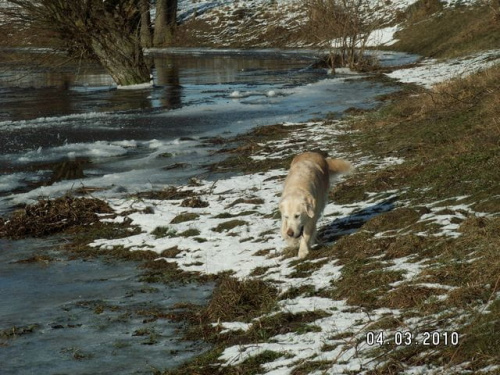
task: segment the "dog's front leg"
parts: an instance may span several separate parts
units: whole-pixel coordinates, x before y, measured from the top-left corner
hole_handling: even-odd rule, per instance
[[[300,242],[298,257],[301,259],[305,258],[308,254],[310,249],[312,237],[312,232],[311,234],[309,230],[304,230],[304,232]]]
[[[308,240],[304,234],[303,237],[301,240],[299,249],[298,253],[298,257],[301,259],[305,258],[308,255],[309,251],[309,245]]]
[[[286,233],[287,229],[287,222],[285,218],[283,216],[282,220],[281,231],[282,238],[285,240],[288,240],[288,237]]]
[[[304,228],[304,232],[301,240],[299,249],[298,256],[301,259],[305,258],[308,254],[313,243],[315,239],[316,231],[316,222],[317,221],[313,220]]]

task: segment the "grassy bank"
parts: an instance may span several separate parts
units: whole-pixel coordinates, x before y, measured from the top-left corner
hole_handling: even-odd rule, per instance
[[[446,8],[437,0],[421,0],[412,5],[401,17],[405,27],[394,36],[399,41],[389,48],[420,54],[427,57],[444,58],[452,58],[490,49],[496,49],[500,44],[500,8],[491,1],[469,7]]]
[[[403,312],[398,320],[388,323],[395,330],[405,330],[405,319],[418,319],[422,329],[446,332],[461,327],[461,343],[457,348],[439,347],[428,350],[394,347],[385,353],[389,362],[374,373],[398,373],[408,366],[425,363],[450,367],[467,361],[465,368],[474,371],[500,360],[496,349],[500,344],[497,333],[500,317],[498,307],[500,263],[495,254],[500,245],[500,185],[499,166],[500,112],[496,103],[500,102],[499,88],[500,70],[498,66],[484,72],[440,85],[430,92],[407,92],[379,111],[350,121],[353,134],[344,136],[342,144],[357,146],[346,148],[351,152],[393,156],[404,159],[404,163],[376,172],[370,168],[362,170],[347,183],[340,186],[334,196],[346,203],[362,198],[365,192],[396,190],[400,192],[399,199],[405,202],[404,207],[379,216],[366,223],[359,232],[338,242],[331,250],[346,258],[345,277],[335,292],[337,298],[347,297],[354,304],[375,307],[397,308]],[[377,284],[402,280],[399,274],[374,275],[379,260],[393,259],[407,255],[414,263],[424,265],[417,277],[403,282],[389,290]],[[443,235],[442,223],[426,221],[426,215],[436,211],[445,222],[457,225],[457,235]],[[367,261],[367,254],[382,257],[374,261]]]
[[[498,142],[500,134],[498,104],[500,98],[498,87],[498,81],[500,77],[500,68],[496,66],[483,72],[464,78],[441,84],[431,91],[409,90],[399,94],[393,103],[360,119],[354,119],[350,121],[351,126],[358,134],[347,136],[344,143],[355,145],[348,150],[353,153],[358,150],[401,158],[405,159],[405,163],[387,170],[371,174],[367,180],[363,177],[363,187],[358,185],[348,189],[353,198],[360,198],[367,187],[371,190],[379,190],[389,186],[393,188],[407,187],[406,196],[423,204],[452,197],[464,196],[461,201],[465,204],[470,204],[474,210],[492,213],[498,211],[498,175],[495,168],[499,165]]]
[[[275,361],[289,361],[292,375],[305,374],[329,369],[342,364],[338,359],[327,359],[330,352],[339,353],[337,358],[356,348],[367,361],[366,367],[356,370],[371,374],[396,374],[421,367],[430,371],[456,373],[486,369],[484,373],[496,373],[500,358],[498,352],[500,269],[497,251],[500,246],[500,221],[498,140],[500,119],[497,107],[500,69],[495,67],[463,79],[458,79],[427,91],[409,86],[403,91],[388,98],[383,109],[347,119],[343,134],[336,135],[335,150],[351,157],[352,161],[371,160],[359,165],[356,172],[333,190],[331,196],[335,204],[351,205],[374,196],[397,195],[395,207],[364,222],[354,234],[326,239],[304,262],[292,261],[290,278],[298,284],[281,294],[258,293],[267,301],[261,306],[244,297],[249,290],[236,292],[241,298],[226,298],[233,302],[224,308],[224,315],[199,313],[194,334],[214,344],[214,349],[191,363],[165,374],[209,374],[216,370],[225,374],[250,374],[265,373]],[[361,328],[354,323],[350,329],[326,336],[320,355],[301,360],[283,345],[281,351],[271,349],[286,335],[303,338],[325,334],[328,319],[336,320],[337,313],[344,318],[344,310],[335,312],[312,306],[305,312],[291,313],[279,308],[286,301],[311,298],[345,301],[353,313],[362,313],[373,317]],[[299,280],[313,279],[326,267],[333,264],[341,267],[340,277],[333,277],[328,286],[319,288]],[[242,359],[231,365],[221,363],[228,348],[241,347]],[[369,332],[385,336],[385,345],[362,349]],[[253,270],[252,278],[267,279],[273,269],[264,267]],[[220,321],[240,322],[248,328],[228,330],[220,325]],[[399,161],[381,169],[377,162],[388,157]],[[254,345],[264,350],[247,357],[244,353]],[[411,334],[411,344],[400,343],[401,335]],[[249,311],[252,315],[226,315],[233,311]],[[451,335],[458,341],[449,342]]]
[[[474,373],[481,369],[488,374],[498,374],[499,320],[500,263],[497,253],[500,243],[500,182],[499,178],[500,100],[500,68],[496,66],[480,73],[441,84],[429,91],[410,85],[401,92],[386,98],[386,103],[380,110],[347,119],[348,131],[339,136],[335,148],[355,160],[394,158],[402,161],[380,169],[376,163],[365,163],[350,177],[333,190],[331,197],[336,203],[353,204],[375,194],[380,196],[396,192],[398,204],[394,210],[376,216],[362,225],[356,233],[343,237],[312,252],[309,261],[295,264],[296,277],[312,275],[326,263],[342,264],[341,278],[331,281],[331,286],[320,290],[303,284],[279,296],[277,300],[316,296],[347,301],[353,310],[373,314],[379,308],[399,311],[374,320],[360,332],[344,333],[341,339],[346,350],[366,340],[365,332],[383,333],[386,337],[388,345],[373,348],[369,354],[377,363],[364,369],[367,374],[397,374],[416,368],[435,373]],[[439,8],[429,14],[414,12],[411,25],[399,34],[398,49],[441,58],[454,57],[498,46],[498,20],[489,7],[453,10]],[[274,336],[284,332],[321,331],[320,316],[306,318],[301,314],[278,318],[263,309],[263,316],[249,330],[226,333],[210,331],[206,338],[217,345],[214,350],[178,370],[166,374],[196,373],[207,374],[217,369],[223,374],[247,374],[264,373],[270,362],[285,358],[290,353],[267,350],[236,365],[221,367],[220,357],[228,345],[242,345],[244,351],[250,342],[256,345],[275,340]],[[296,360],[291,373],[295,375],[326,371],[339,362],[322,359]],[[394,341],[398,332],[413,334],[411,346]],[[416,266],[414,274],[396,266],[401,261]],[[459,342],[453,345],[444,338],[456,333]],[[437,338],[434,344],[427,345],[431,333]],[[255,276],[265,275],[268,270],[258,269]],[[324,353],[332,349],[325,343]]]

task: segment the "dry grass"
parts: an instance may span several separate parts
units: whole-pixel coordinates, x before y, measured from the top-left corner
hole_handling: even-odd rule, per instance
[[[369,231],[376,230],[380,232],[399,229],[400,230],[415,223],[420,218],[420,214],[416,210],[409,208],[397,208],[397,209],[381,214],[372,219],[366,223],[362,228]]]
[[[239,198],[224,208],[228,209],[240,204],[259,205],[261,205],[265,203],[263,199],[257,198],[249,198],[247,199],[243,198]]]
[[[196,272],[189,272],[181,270],[175,262],[170,262],[163,259],[157,259],[157,255],[155,253],[153,256],[143,262],[139,267],[144,270],[144,271],[140,277],[141,282],[156,283],[163,283],[167,284],[178,283],[184,284],[196,282],[206,282],[211,280],[213,278],[202,275]],[[139,251],[138,253],[143,253],[143,251]]]
[[[71,227],[90,225],[99,221],[98,214],[106,213],[111,214],[113,211],[106,202],[95,198],[75,198],[68,195],[63,197],[52,200],[41,199],[35,204],[26,206],[24,209],[16,211],[9,219],[0,219],[0,237],[21,238],[29,236],[34,237],[39,237],[61,232]]]
[[[498,187],[500,183],[498,171],[500,164],[500,155],[497,151],[500,134],[500,109],[495,103],[500,102],[500,65],[479,73],[441,85],[429,92],[413,94],[407,93],[392,104],[375,113],[367,115],[364,120],[353,122],[352,128],[361,132],[355,135],[346,135],[344,145],[355,144],[366,152],[383,156],[387,155],[405,158],[405,163],[387,169],[364,175],[358,175],[358,179],[363,179],[363,189],[376,192],[392,189],[410,188],[406,196],[419,201],[422,206],[431,201],[457,196],[466,195],[471,197],[464,202],[480,207],[481,211],[498,212]],[[335,195],[345,203],[360,197],[363,190],[340,187]]]
[[[479,51],[498,48],[500,44],[500,18],[498,12],[486,5],[466,9],[442,10],[437,0],[421,1],[411,7],[407,15],[408,26],[395,36],[401,41],[390,47],[427,56],[446,58],[455,57]],[[422,4],[431,4],[427,8]]]
[[[184,199],[195,195],[194,191],[190,190],[184,190],[174,186],[170,186],[160,191],[150,191],[138,193],[137,196],[139,198],[151,199],[166,200],[175,200]]]
[[[328,293],[337,298],[346,298],[349,303],[367,308],[386,307],[400,310],[402,314],[398,320],[391,320],[389,329],[407,330],[404,321],[410,318],[422,319],[424,327],[441,332],[459,331],[461,344],[457,347],[440,345],[429,350],[422,347],[381,347],[373,354],[387,361],[371,374],[397,374],[410,366],[431,364],[445,367],[467,363],[466,368],[473,372],[500,361],[499,353],[490,348],[498,346],[497,328],[500,312],[497,296],[500,289],[500,261],[497,256],[500,245],[500,203],[498,187],[500,183],[500,156],[498,150],[500,135],[500,65],[468,77],[444,83],[427,92],[420,90],[404,92],[381,110],[353,120],[352,127],[359,132],[346,135],[344,145],[354,144],[368,155],[404,157],[404,164],[373,172],[369,167],[361,171],[345,184],[339,186],[335,196],[345,203],[363,197],[364,191],[377,192],[397,189],[401,191],[399,199],[407,206],[378,216],[368,221],[358,233],[339,239],[330,252],[344,264],[341,278]],[[457,238],[415,235],[422,232],[439,233],[439,226],[419,221],[422,215],[432,213],[427,206],[441,200],[442,211],[432,211],[436,216],[460,214],[466,217],[452,219],[461,235]],[[407,261],[418,262],[421,270],[415,277],[391,288],[390,283],[403,280],[404,275],[385,271],[395,258],[409,257]],[[468,196],[459,201],[475,210],[488,213],[489,217],[481,217],[467,211],[449,207],[457,204],[457,196]]]
[[[403,272],[399,271],[385,270],[383,264],[375,261],[355,261],[345,264],[341,271],[342,275],[340,279],[332,283],[334,285],[330,296],[336,299],[345,299],[348,304],[370,308],[377,308],[385,305],[379,299],[387,293],[391,288],[390,284],[402,279]]]
[[[219,224],[215,227],[212,230],[219,233],[230,231],[230,230],[239,226],[243,226],[248,224],[246,221],[237,219],[233,219]]]
[[[182,201],[180,205],[181,207],[200,208],[204,208],[209,206],[209,203],[203,200],[199,197],[198,196],[194,196],[194,197],[187,198]]]
[[[276,289],[263,281],[256,279],[239,280],[231,277],[225,277],[218,281],[211,300],[204,313],[210,322],[243,321],[248,321],[265,313],[270,311],[275,307],[278,293]]]
[[[463,235],[454,241],[449,241],[443,244],[440,256],[433,265],[422,272],[422,277],[431,282],[458,287],[451,291],[448,298],[444,304],[450,307],[467,307],[485,304],[494,292],[499,289],[500,261],[496,253],[500,247],[500,218],[494,218],[474,218],[468,219],[462,223],[460,229]]]
[[[399,21],[405,21],[411,24],[415,24],[422,21],[426,20],[433,15],[443,10],[443,4],[438,0],[418,0],[407,8],[406,11],[399,15]]]
[[[426,312],[426,308],[425,304],[430,298],[441,295],[445,293],[445,289],[423,287],[411,285],[403,285],[386,293],[380,300],[381,306],[397,309],[405,309],[416,308]]]
[[[257,151],[262,150],[265,146],[261,146],[269,141],[283,138],[297,130],[304,127],[303,125],[285,126],[280,124],[276,125],[266,126],[256,128],[245,134],[237,137],[237,140],[219,152],[229,155],[227,158],[217,163],[207,166],[210,171],[215,172],[238,172],[249,173],[264,172],[273,169],[284,168],[288,167],[294,155],[280,159],[279,158],[264,160],[253,160],[250,156]]]

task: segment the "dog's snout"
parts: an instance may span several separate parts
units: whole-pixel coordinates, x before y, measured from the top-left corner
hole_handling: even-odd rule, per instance
[[[292,229],[288,229],[286,233],[289,237],[293,237],[294,235],[294,233]]]

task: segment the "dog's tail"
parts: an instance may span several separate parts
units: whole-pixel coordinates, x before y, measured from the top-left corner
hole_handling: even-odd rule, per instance
[[[345,160],[339,159],[328,159],[330,158],[326,159],[326,160],[328,164],[330,174],[343,174],[352,171],[353,167],[351,163]]]

